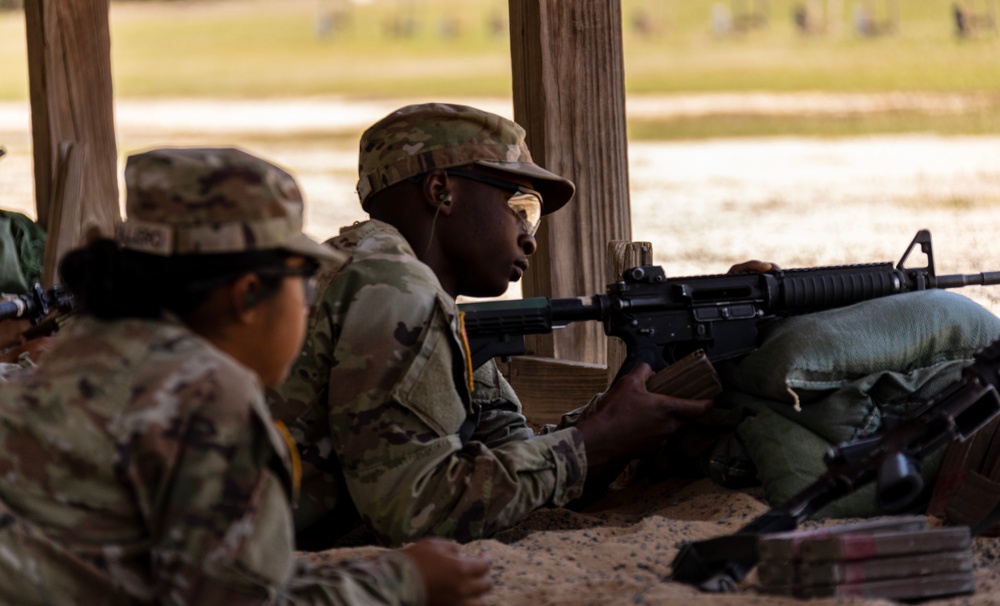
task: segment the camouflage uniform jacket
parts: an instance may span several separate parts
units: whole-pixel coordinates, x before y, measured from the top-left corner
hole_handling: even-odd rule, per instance
[[[372,220],[346,229],[327,243],[351,255],[346,264],[321,277],[304,348],[286,383],[269,395],[273,415],[287,424],[303,460],[303,482],[295,517],[297,531],[323,527],[330,540],[345,528],[331,530],[323,518],[356,507],[369,529],[384,543],[397,544],[427,536],[440,536],[464,541],[486,536],[515,523],[543,504],[564,505],[581,494],[587,468],[581,433],[573,428],[536,436],[526,424],[517,398],[492,362],[476,370],[473,393],[456,302],[442,288],[431,268],[418,260],[406,240],[390,225]]]
[[[0,604],[422,604],[424,585],[414,564],[403,554],[389,552],[375,559],[337,565],[311,566],[294,557],[287,449],[265,406],[257,376],[174,320],[101,321],[81,316],[60,334],[40,366],[9,375],[0,392]]]

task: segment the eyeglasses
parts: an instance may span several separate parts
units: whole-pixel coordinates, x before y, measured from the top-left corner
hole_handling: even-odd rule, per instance
[[[213,289],[224,284],[228,284],[242,276],[252,274],[262,278],[267,277],[302,277],[303,296],[307,306],[311,306],[314,301],[318,279],[315,275],[319,268],[318,264],[310,259],[298,265],[279,265],[269,264],[253,268],[247,268],[236,270],[207,279],[189,281],[184,284],[184,290],[193,295],[204,294]],[[264,292],[256,292],[258,300],[276,292],[278,288],[276,284],[272,285],[264,283]]]
[[[476,181],[496,187],[513,194],[507,201],[508,205],[520,221],[525,232],[533,237],[540,225],[542,205],[542,197],[539,192],[512,182],[493,178],[473,172],[460,169],[448,169],[445,173],[452,175]]]
[[[316,275],[318,268],[315,264],[307,263],[303,265],[293,266],[285,266],[259,269],[252,272],[260,276],[289,277],[302,277],[303,296],[307,305],[312,305],[315,298],[318,279]]]

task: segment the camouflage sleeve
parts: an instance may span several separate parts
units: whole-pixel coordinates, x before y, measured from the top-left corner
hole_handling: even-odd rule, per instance
[[[296,604],[334,604],[348,606],[366,605],[377,606],[419,606],[425,603],[425,584],[414,562],[403,553],[394,550],[384,552],[374,557],[327,564],[311,564],[299,559],[293,578],[286,587],[296,596]]]
[[[511,441],[522,441],[534,437],[534,431],[527,425],[527,421],[522,412],[521,403],[510,385],[500,372],[494,361],[490,360],[473,373],[474,387],[472,394],[473,403],[480,411],[479,422],[470,440],[481,442],[489,448],[494,448]]]
[[[476,440],[461,441],[460,431],[469,413],[464,356],[456,340],[457,320],[453,301],[432,283],[407,274],[387,281],[385,267],[355,268],[354,289],[340,299],[351,302],[338,324],[340,332],[330,376],[330,417],[333,440],[352,499],[369,526],[388,544],[398,544],[426,536],[440,536],[464,541],[486,536],[517,522],[537,508],[550,503],[560,505],[581,495],[586,468],[582,436],[574,429],[529,439],[508,440],[494,448]],[[522,428],[513,430],[527,437]],[[498,427],[487,432],[496,436]]]
[[[157,594],[178,605],[213,601],[240,604],[262,599],[269,587],[280,587],[291,570],[293,543],[290,525],[280,514],[288,511],[284,487],[275,471],[280,460],[258,413],[259,386],[253,376],[224,360],[195,356],[186,359],[162,363],[149,380],[140,380],[132,390],[137,395],[116,423],[128,465],[126,472],[150,527],[152,560],[157,571]]]
[[[155,402],[142,402],[120,420],[119,430],[130,433],[127,472],[149,523],[153,568],[157,573],[155,593],[164,603],[181,604],[409,604],[421,604],[423,587],[410,568],[388,565],[349,566],[312,572],[295,559],[289,499],[290,482],[283,445],[267,413],[258,384],[248,373],[194,359],[170,371],[159,367],[157,382],[139,390],[138,400],[149,398]],[[172,415],[177,402],[184,402],[185,415]],[[165,426],[153,429],[159,421]]]

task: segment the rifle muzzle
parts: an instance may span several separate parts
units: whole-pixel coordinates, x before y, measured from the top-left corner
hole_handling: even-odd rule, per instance
[[[923,489],[924,483],[916,464],[912,459],[897,451],[884,458],[877,472],[876,497],[880,509],[887,513],[898,513],[914,502]]]

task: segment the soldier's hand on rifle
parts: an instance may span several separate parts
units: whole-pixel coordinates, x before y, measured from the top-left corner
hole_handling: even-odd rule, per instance
[[[690,419],[701,417],[711,410],[712,400],[689,400],[648,392],[645,384],[654,373],[646,363],[638,365],[612,385],[602,398],[594,413],[581,420],[575,427],[583,434],[589,469],[600,468],[613,463],[619,463],[648,454],[664,444],[670,436]]]
[[[780,267],[774,263],[755,260],[751,260],[737,264],[731,267],[727,273],[729,274],[752,273],[765,273],[775,271],[779,271]]]

